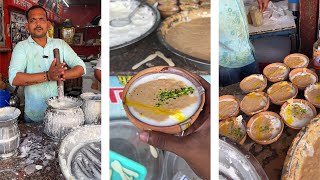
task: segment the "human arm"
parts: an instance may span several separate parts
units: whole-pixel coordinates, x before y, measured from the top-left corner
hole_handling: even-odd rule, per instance
[[[259,8],[261,12],[262,10],[262,12],[266,10],[268,6],[268,4],[270,0],[258,0]]]
[[[12,85],[17,86],[28,86],[41,83],[49,81],[46,78],[46,72],[36,73],[31,74],[27,73],[18,72],[16,75],[16,76],[13,81]]]
[[[101,82],[101,70],[99,69],[95,69],[94,74],[96,79],[100,82]]]
[[[78,65],[79,66],[76,66],[70,69],[65,71],[64,74],[64,79],[74,79],[80,77],[84,74],[84,70],[82,66]]]
[[[47,72],[39,73],[35,73],[31,74],[18,72],[16,76],[13,81],[13,85],[16,86],[28,86],[49,81],[58,81],[59,79],[63,81],[67,79],[74,79],[79,77],[83,75],[84,73],[82,66],[76,66],[71,69],[65,71],[63,65],[58,66],[60,65],[55,66],[54,63],[55,65],[56,60],[53,60],[50,68]],[[61,79],[60,76],[63,75]]]
[[[101,82],[101,58],[99,58],[97,62],[97,64],[94,71],[94,75],[96,79],[100,82]]]
[[[195,123],[187,129],[184,136],[176,136],[153,131],[144,131],[140,133],[140,140],[154,146],[164,150],[170,151],[176,154],[184,159],[198,176],[203,179],[210,179],[210,84],[202,78],[198,77],[201,83],[205,90],[205,94],[206,98],[205,105],[203,109]]]
[[[22,44],[18,43],[14,49],[13,51],[11,60],[9,68],[9,81],[11,85],[18,86],[27,86],[45,82],[49,80],[57,80],[59,75],[61,75],[63,68],[62,66],[56,66],[56,62],[55,60],[52,62],[48,72],[44,71],[43,72],[31,73],[27,73],[25,72],[27,68],[27,62],[25,48]],[[51,78],[49,77],[52,76]]]

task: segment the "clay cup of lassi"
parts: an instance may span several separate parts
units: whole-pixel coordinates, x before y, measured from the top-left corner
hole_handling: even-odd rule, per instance
[[[172,134],[180,134],[194,123],[202,110],[205,100],[205,96],[204,89],[199,81],[194,74],[180,68],[165,66],[158,66],[143,70],[134,76],[127,84],[123,92],[123,106],[129,120],[137,127],[142,130],[152,130]]]

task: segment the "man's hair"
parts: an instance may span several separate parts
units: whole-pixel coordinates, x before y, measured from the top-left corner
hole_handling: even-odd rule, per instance
[[[29,16],[29,13],[31,10],[40,8],[41,9],[45,12],[46,16],[46,18],[48,18],[47,15],[46,9],[41,6],[37,5],[30,7],[26,12],[26,14],[25,14],[27,18],[27,21],[29,19],[28,14]]]

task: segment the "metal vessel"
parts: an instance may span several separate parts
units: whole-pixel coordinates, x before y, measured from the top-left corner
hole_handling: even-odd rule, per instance
[[[14,107],[3,107],[5,108],[0,108],[0,159],[4,158],[8,158],[16,154],[20,143],[20,132],[18,127],[17,120],[20,114],[21,114],[20,110]]]
[[[88,93],[84,93],[80,95],[81,98],[84,102],[82,106],[81,107],[84,113],[85,120],[85,124],[99,124],[101,121],[101,94]]]
[[[53,106],[53,102],[61,100],[56,97],[54,97],[47,100],[48,107],[45,113],[44,122],[44,133],[53,139],[58,140],[60,140],[64,138],[72,129],[80,126],[84,124],[84,114],[80,106],[84,103],[79,99],[71,97],[63,97],[69,99],[74,102],[74,104],[68,107],[59,107]]]

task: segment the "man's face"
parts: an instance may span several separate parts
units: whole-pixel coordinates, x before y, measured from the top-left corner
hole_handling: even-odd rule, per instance
[[[26,26],[27,29],[30,33],[32,37],[39,38],[45,37],[47,33],[50,23],[47,19],[46,16],[46,14],[44,10],[40,8],[36,8],[36,9],[31,10],[28,15],[28,22]]]

